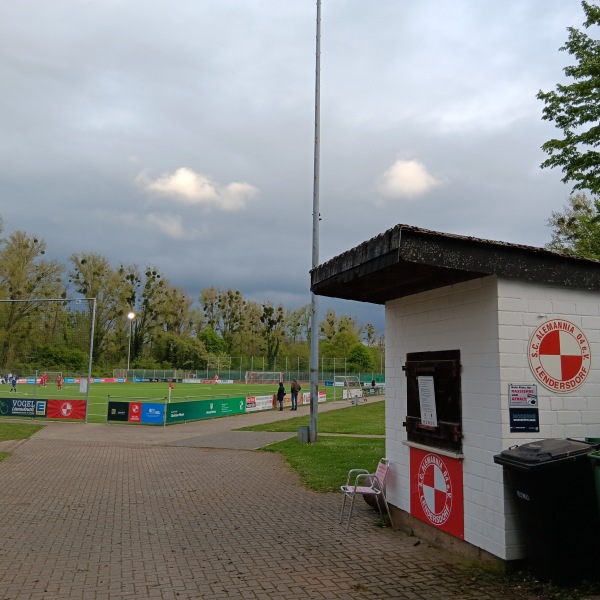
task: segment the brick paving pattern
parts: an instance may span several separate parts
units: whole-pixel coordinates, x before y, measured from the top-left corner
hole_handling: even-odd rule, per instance
[[[229,426],[198,423],[163,429],[125,426],[52,424],[25,443],[18,445],[0,466],[1,514],[0,525],[0,599],[5,600],[96,600],[149,599],[171,600],[236,598],[243,599],[310,599],[321,600],[390,598],[434,600],[488,599],[507,598],[506,591],[489,578],[465,568],[457,558],[401,532],[374,526],[378,513],[361,501],[357,505],[349,535],[338,523],[341,495],[315,493],[301,487],[297,477],[277,454],[190,446],[189,439],[201,439],[204,425],[215,436],[214,428]]]

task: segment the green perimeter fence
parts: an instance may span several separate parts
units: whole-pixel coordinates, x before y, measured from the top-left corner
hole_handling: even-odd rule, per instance
[[[226,369],[201,370],[155,369],[113,369],[113,377],[117,379],[125,379],[129,381],[165,381],[172,380],[176,381],[189,380],[214,380],[215,376],[223,380],[229,380],[235,382],[245,382],[245,371]],[[320,370],[318,377],[321,384],[330,381],[335,381],[335,377],[346,376],[357,376],[363,384],[374,381],[378,384],[385,382],[385,375],[381,373],[367,372],[353,372],[341,370],[337,371],[326,371]],[[291,371],[283,371],[285,382],[294,379],[300,381],[309,381],[309,371]]]

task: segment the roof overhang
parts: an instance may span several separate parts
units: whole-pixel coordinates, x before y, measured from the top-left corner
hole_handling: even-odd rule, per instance
[[[387,301],[477,278],[493,275],[579,289],[600,290],[600,261],[571,256],[544,249],[437,232],[401,224],[324,263],[311,271],[311,291],[318,295],[381,304]]]

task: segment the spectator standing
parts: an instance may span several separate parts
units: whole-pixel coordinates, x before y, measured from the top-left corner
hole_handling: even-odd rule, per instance
[[[293,379],[290,386],[291,392],[291,398],[292,406],[291,410],[297,410],[298,402],[298,394],[301,389],[300,385],[296,379]]]
[[[279,385],[277,392],[277,399],[279,403],[279,411],[283,411],[283,405],[284,397],[286,393],[283,382],[280,382]]]

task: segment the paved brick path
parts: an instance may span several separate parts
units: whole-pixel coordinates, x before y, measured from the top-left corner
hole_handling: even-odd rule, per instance
[[[51,424],[30,440],[14,448],[10,457],[0,464],[0,598],[4,600],[223,599],[352,599],[391,598],[414,599],[506,599],[506,592],[482,574],[467,571],[457,559],[401,532],[374,526],[377,513],[360,501],[348,535],[337,521],[342,497],[335,494],[316,494],[301,487],[297,477],[277,454],[201,446],[205,440],[227,439],[229,429],[244,422],[237,418],[161,428],[108,425]],[[270,419],[289,417],[270,412]],[[261,418],[249,414],[246,422]]]

